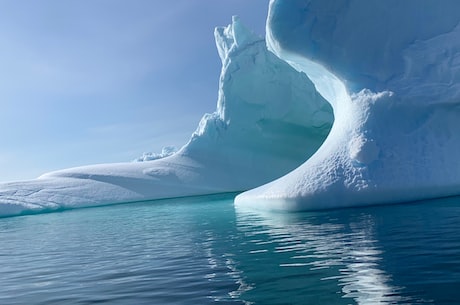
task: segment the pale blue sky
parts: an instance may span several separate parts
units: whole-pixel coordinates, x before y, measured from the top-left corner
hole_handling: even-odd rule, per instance
[[[179,147],[186,142],[196,127],[203,113],[214,111],[217,97],[220,62],[215,46],[213,34],[214,27],[231,23],[231,15],[239,15],[244,24],[263,36],[269,0],[46,0],[36,1],[1,0],[0,8],[0,181],[29,179],[51,170],[96,163],[131,161],[146,151],[160,152],[163,146],[172,145]]]

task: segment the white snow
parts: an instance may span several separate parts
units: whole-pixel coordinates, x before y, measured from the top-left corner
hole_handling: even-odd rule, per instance
[[[327,140],[310,159],[292,172],[274,181],[239,195],[235,200],[236,206],[268,210],[307,210],[402,202],[460,194],[460,161],[457,154],[460,149],[460,40],[460,1],[406,0],[327,1],[321,0],[271,0],[267,30],[267,44],[271,50],[298,70],[306,73],[319,91],[331,104],[334,110],[335,122]]]
[[[232,24],[215,30],[216,45],[222,61],[222,68],[216,112],[204,115],[189,142],[177,152],[169,156],[170,151],[163,152],[159,160],[85,166],[48,173],[34,180],[0,184],[0,216],[7,216],[71,208],[185,196],[241,191],[266,183],[287,173],[301,164],[316,151],[329,133],[333,120],[332,109],[305,74],[297,71],[272,53],[268,51],[264,40],[245,28],[236,17]],[[141,159],[150,158],[148,154]]]

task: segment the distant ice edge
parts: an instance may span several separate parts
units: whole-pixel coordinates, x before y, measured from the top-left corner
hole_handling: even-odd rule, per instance
[[[92,165],[51,172],[32,180],[0,184],[0,217],[56,211],[66,209],[178,197],[242,191],[252,188],[282,176],[300,165],[317,150],[329,132],[333,121],[332,108],[316,90],[313,84],[305,74],[294,69],[288,64],[267,50],[265,41],[244,27],[236,16],[228,27],[215,28],[216,45],[222,62],[217,108],[214,113],[204,115],[189,142],[174,154],[152,161]]]
[[[299,211],[403,202],[449,196],[460,195],[460,160],[457,155],[460,150],[460,80],[460,1],[435,2],[431,1],[351,1],[347,3],[316,0],[271,0],[267,28],[267,44],[274,53],[297,69],[306,73],[319,91],[331,104],[334,110],[335,122],[328,137],[316,153],[297,169],[274,181],[238,195],[235,200],[236,207],[269,210]],[[394,29],[388,35],[385,29]],[[378,12],[379,16],[372,18]]]

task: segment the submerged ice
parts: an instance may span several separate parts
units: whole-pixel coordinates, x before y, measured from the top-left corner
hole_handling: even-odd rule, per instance
[[[400,202],[460,194],[460,162],[456,153],[460,150],[460,94],[460,2],[452,0],[443,1],[395,0],[383,1],[375,0],[367,1],[271,0],[267,30],[267,44],[271,50],[298,70],[306,73],[319,91],[331,104],[334,110],[335,121],[327,140],[310,159],[292,172],[272,182],[237,196],[235,202],[237,206],[273,210],[305,210]]]
[[[136,162],[87,166],[62,170],[45,174],[34,180],[0,184],[0,216],[6,216],[78,207],[186,196],[240,191],[252,188],[277,178],[296,168],[317,150],[329,132],[333,121],[332,109],[325,99],[319,94],[305,73],[296,70],[267,50],[265,41],[244,27],[236,17],[232,24],[215,30],[216,45],[222,62],[217,108],[216,112],[204,115],[189,142],[177,152],[169,156],[171,149],[158,155],[146,154]]]

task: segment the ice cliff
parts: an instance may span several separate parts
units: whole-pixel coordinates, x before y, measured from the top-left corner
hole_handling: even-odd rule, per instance
[[[333,106],[335,121],[329,136],[317,152],[296,170],[272,182],[237,196],[235,202],[237,207],[249,207],[267,210],[306,210],[409,201],[460,194],[460,162],[457,154],[460,149],[460,2],[455,0],[436,1],[428,0],[360,0],[338,1],[310,0],[271,0],[267,25],[267,42],[269,49],[298,70],[307,74],[323,97]]]
[[[146,200],[246,190],[278,178],[299,166],[315,152],[329,133],[333,120],[332,109],[305,74],[294,69],[288,64],[267,50],[265,41],[255,35],[234,18],[231,26],[215,29],[216,44],[222,63],[216,112],[204,115],[190,141],[174,154],[154,161],[96,165],[74,168],[48,173],[34,180],[0,184],[0,216],[7,216],[80,207]]]

